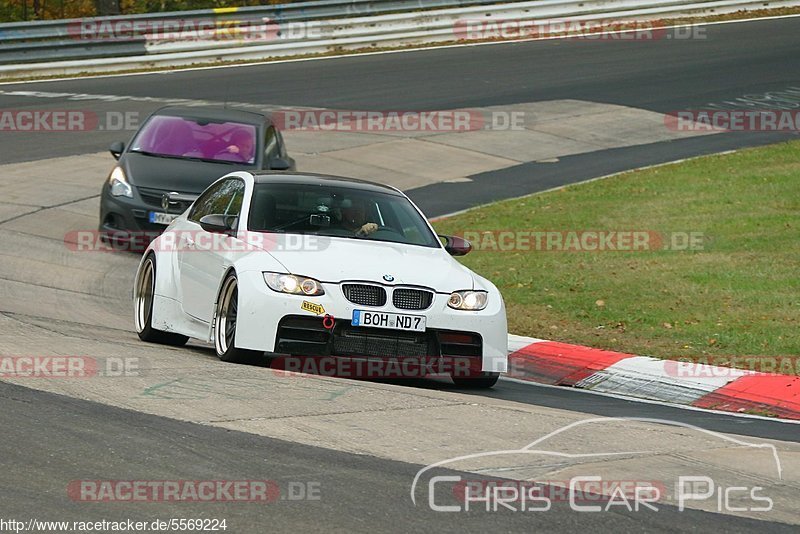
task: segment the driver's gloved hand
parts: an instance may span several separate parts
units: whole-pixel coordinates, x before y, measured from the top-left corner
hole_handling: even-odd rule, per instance
[[[378,225],[375,223],[366,223],[359,228],[356,232],[355,235],[360,237],[364,237],[369,235],[373,233],[378,229]]]

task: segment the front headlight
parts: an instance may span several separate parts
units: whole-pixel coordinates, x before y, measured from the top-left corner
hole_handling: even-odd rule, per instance
[[[488,293],[481,291],[473,291],[466,290],[462,291],[457,291],[452,293],[448,301],[448,306],[454,309],[461,310],[477,311],[482,310],[486,307],[488,300]]]
[[[263,273],[264,279],[268,286],[273,290],[277,292],[300,295],[311,296],[318,296],[324,294],[324,290],[321,285],[316,279],[288,274],[266,272]]]
[[[128,182],[122,167],[115,167],[111,173],[108,180],[111,195],[115,197],[126,196],[124,197],[133,198],[132,188]]]

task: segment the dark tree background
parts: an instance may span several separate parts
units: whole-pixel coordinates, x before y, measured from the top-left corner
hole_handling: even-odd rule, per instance
[[[100,16],[111,15],[120,15],[120,4],[119,0],[94,0],[96,15]]]
[[[77,18],[108,15],[151,13],[220,7],[235,7],[291,3],[303,0],[0,0],[0,23],[30,20],[43,20],[65,18]]]

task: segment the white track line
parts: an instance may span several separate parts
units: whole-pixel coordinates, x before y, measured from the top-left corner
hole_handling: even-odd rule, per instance
[[[566,389],[570,391],[607,397],[639,403],[651,404],[676,408],[685,410],[696,411],[722,416],[727,416],[750,419],[754,419],[779,423],[800,425],[800,420],[793,420],[769,417],[752,414],[714,410],[687,405],[670,403],[665,401],[658,401],[646,399],[636,398],[610,393],[584,389],[570,388],[563,386],[557,386],[522,380],[501,375],[500,380],[522,384],[529,386],[561,390],[562,391]]]

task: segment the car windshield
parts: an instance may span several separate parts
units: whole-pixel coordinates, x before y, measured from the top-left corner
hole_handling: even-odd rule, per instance
[[[252,231],[306,234],[400,243],[429,247],[440,247],[440,241],[408,199],[401,195],[347,187],[309,184],[256,184],[250,209],[248,228]]]
[[[214,121],[202,119],[162,115],[158,115],[150,118],[138,133],[131,146],[131,151],[157,156],[243,164],[254,164],[256,153],[256,129],[254,125],[234,122]]]

